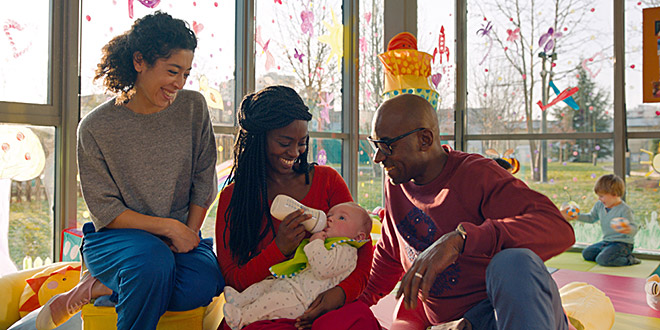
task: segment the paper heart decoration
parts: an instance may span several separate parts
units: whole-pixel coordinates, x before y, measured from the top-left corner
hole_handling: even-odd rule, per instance
[[[370,21],[372,17],[372,13],[370,12],[366,13],[364,15],[365,21],[366,19],[367,24],[370,24]]]
[[[12,50],[12,54],[14,58],[17,58],[24,54],[31,46],[32,44],[29,38],[25,38],[22,36],[26,33],[19,33],[26,28],[14,20],[8,19],[3,26],[3,30],[6,37],[7,37]],[[17,43],[19,44],[17,47]]]
[[[655,114],[659,116],[660,116],[660,111],[656,111]]]
[[[194,20],[192,26],[195,33],[195,34],[199,34],[204,28],[204,25],[195,21]]]
[[[592,79],[598,75],[602,69],[605,58],[601,52],[598,52],[591,57],[583,60],[581,64],[582,68],[589,74]],[[595,65],[594,62],[600,63]],[[598,70],[594,70],[596,66]]]
[[[155,8],[160,2],[160,0],[137,0],[147,8]],[[134,14],[133,4],[134,0],[128,0],[128,4],[129,18],[133,18]]]
[[[438,73],[431,75],[431,80],[436,89],[441,80],[442,76],[442,74]]]

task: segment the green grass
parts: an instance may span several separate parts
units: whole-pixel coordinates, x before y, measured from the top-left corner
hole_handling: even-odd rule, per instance
[[[611,164],[601,164],[594,166],[589,163],[569,163],[565,165],[557,163],[548,163],[548,183],[533,182],[530,177],[521,171],[516,176],[524,181],[532,188],[548,196],[558,207],[564,202],[572,200],[578,203],[583,212],[588,212],[596,201],[593,186],[598,176],[612,172]],[[43,259],[51,255],[52,243],[52,220],[45,201],[32,201],[11,203],[9,235],[10,256],[20,268],[24,256],[30,256],[34,259],[39,256]],[[626,178],[627,186],[626,201],[634,211],[636,221],[642,226],[636,237],[636,248],[660,250],[660,226],[658,222],[658,213],[660,209],[660,192],[658,192],[658,179],[647,178],[643,174]],[[382,206],[382,186],[381,179],[365,168],[358,178],[358,194],[353,198],[369,211],[378,206]],[[583,243],[595,243],[601,239],[602,235],[599,225],[573,222],[577,241]],[[209,211],[208,216],[202,228],[203,237],[215,237],[214,229],[216,214],[216,205],[214,204]],[[83,201],[79,197],[77,217],[79,225],[90,220],[89,215]]]

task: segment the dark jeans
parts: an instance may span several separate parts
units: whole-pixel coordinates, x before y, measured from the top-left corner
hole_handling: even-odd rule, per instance
[[[610,242],[602,241],[586,247],[582,253],[584,259],[588,261],[595,261],[602,266],[624,266],[631,265],[631,257],[633,248],[633,244],[618,242]]]
[[[563,310],[557,286],[541,259],[529,249],[512,248],[503,250],[495,255],[486,270],[486,278],[488,298],[473,307],[463,317],[471,322],[473,329],[486,330],[497,329],[516,330],[520,329],[551,330],[563,330],[568,329],[568,322]]]

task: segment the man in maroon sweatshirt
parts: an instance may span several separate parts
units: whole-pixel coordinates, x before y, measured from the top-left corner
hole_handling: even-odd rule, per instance
[[[396,296],[400,299],[391,329],[425,329],[429,326],[451,322],[454,329],[568,329],[557,287],[542,262],[568,249],[575,241],[573,229],[547,197],[532,190],[493,161],[478,155],[453,150],[440,144],[437,115],[431,105],[421,97],[405,94],[383,102],[374,116],[370,140],[375,150],[374,161],[381,164],[387,174],[384,190],[385,210],[381,239],[376,246],[369,282],[360,299],[370,306],[392,291],[400,279],[401,284]]]

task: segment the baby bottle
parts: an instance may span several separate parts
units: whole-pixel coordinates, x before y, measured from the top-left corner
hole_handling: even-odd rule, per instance
[[[306,230],[312,233],[318,232],[322,230],[326,227],[326,215],[323,211],[307,207],[291,197],[284,195],[277,195],[272,203],[270,211],[273,217],[281,220],[291,213],[302,208],[305,214],[311,215],[313,217],[301,223]]]

